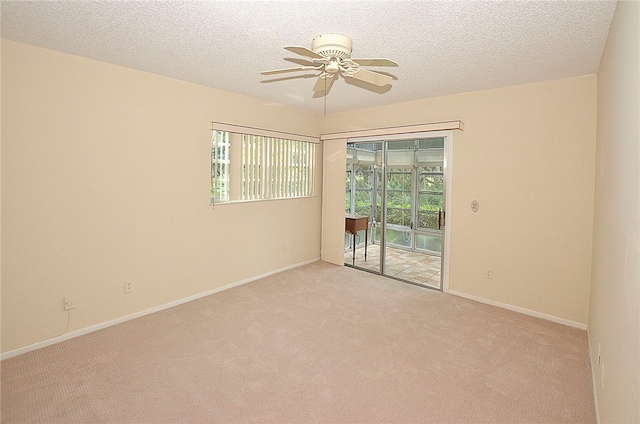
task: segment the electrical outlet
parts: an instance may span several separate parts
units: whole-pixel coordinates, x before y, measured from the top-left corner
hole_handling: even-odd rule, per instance
[[[601,346],[599,342],[598,344],[598,348],[597,361],[597,365],[601,365],[602,361],[601,360]]]
[[[75,296],[67,296],[63,298],[64,302],[64,310],[66,311],[71,310],[76,308],[76,300]]]
[[[492,279],[493,277],[493,271],[492,269],[488,269],[487,268],[485,277],[488,279]]]
[[[287,250],[287,246],[285,243],[283,246],[283,253],[287,253],[288,249]]]
[[[134,285],[133,281],[125,281],[124,286],[124,293],[130,293],[134,291]]]

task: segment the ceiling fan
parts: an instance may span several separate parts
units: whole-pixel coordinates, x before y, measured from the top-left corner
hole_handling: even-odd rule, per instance
[[[349,37],[339,34],[326,34],[315,37],[312,41],[312,49],[296,46],[283,47],[289,51],[305,57],[304,66],[299,67],[265,71],[261,72],[262,76],[301,71],[319,71],[318,79],[313,89],[314,92],[326,95],[340,74],[345,78],[351,78],[381,87],[389,84],[393,81],[393,77],[382,73],[361,68],[361,66],[375,66],[398,67],[397,63],[391,60],[382,58],[351,59],[352,41]]]

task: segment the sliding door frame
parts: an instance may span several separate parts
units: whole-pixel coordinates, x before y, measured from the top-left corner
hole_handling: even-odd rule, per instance
[[[398,134],[379,136],[348,138],[345,144],[345,157],[346,155],[346,143],[381,142],[383,147],[382,182],[382,210],[381,219],[384,224],[386,221],[386,184],[388,173],[388,155],[387,142],[414,139],[439,138],[444,138],[444,181],[443,200],[444,220],[445,224],[442,229],[441,274],[441,291],[448,292],[449,286],[450,244],[450,233],[452,218],[451,209],[452,187],[452,152],[454,131],[450,130],[446,131],[433,131],[409,134]],[[384,276],[385,253],[385,249],[380,249],[381,272]],[[381,247],[386,245],[386,239],[385,231],[381,231]]]

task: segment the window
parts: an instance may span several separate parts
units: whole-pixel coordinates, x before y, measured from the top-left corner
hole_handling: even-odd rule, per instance
[[[229,155],[230,149],[229,132],[212,131],[211,170],[211,198],[212,202],[223,202],[229,200],[229,185],[230,179],[229,168],[230,164]]]
[[[211,193],[212,203],[219,202],[309,197],[314,195],[316,151],[316,144],[311,142],[249,134],[243,134],[212,130]]]
[[[375,182],[374,175],[375,165],[381,163],[380,147],[379,143],[364,143],[356,147],[347,147],[347,162],[345,212],[358,215],[368,216],[370,221],[374,220],[372,204],[374,204]]]

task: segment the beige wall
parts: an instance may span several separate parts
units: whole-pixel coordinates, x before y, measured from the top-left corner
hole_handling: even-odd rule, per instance
[[[598,73],[598,100],[594,234],[589,331],[600,423],[640,423],[640,115],[640,2],[622,2],[618,3]],[[601,364],[597,364],[598,344],[601,348]]]
[[[346,139],[323,141],[323,191],[321,257],[323,261],[329,262],[338,265],[344,264],[344,219],[346,187],[345,182],[346,158]]]
[[[320,198],[209,207],[209,120],[215,120],[309,134],[457,119],[464,121],[466,130],[455,134],[453,157],[453,197],[449,220],[451,227],[451,264],[449,284],[451,290],[580,323],[587,323],[591,254],[595,141],[596,77],[589,76],[423,100],[351,112],[330,114],[323,120],[319,115],[145,73],[7,41],[2,44],[3,121],[2,160],[2,352],[61,334],[65,330],[67,315],[62,310],[62,296],[77,295],[78,308],[71,312],[70,332],[320,256]],[[326,177],[336,185],[324,187],[326,194],[344,192],[343,174]],[[123,281],[134,280],[135,293],[123,295]],[[474,215],[468,206],[473,199],[480,201],[480,211]],[[484,279],[487,267],[494,270],[494,279]],[[329,146],[325,156],[341,153]]]
[[[315,258],[320,257],[321,197],[304,199],[209,206],[210,178],[210,119],[318,136],[323,116],[129,69],[2,40],[2,349],[5,352],[62,334],[67,326],[67,313],[63,311],[63,296],[76,295],[78,307],[71,312],[69,331],[81,329]],[[134,280],[135,292],[124,295],[124,280]]]
[[[449,286],[451,290],[495,302],[506,304],[582,324],[587,324],[592,236],[596,101],[596,76],[581,77],[429,99],[349,112],[331,114],[326,117],[323,133],[461,119],[465,125],[464,133],[456,130],[453,141],[453,198],[448,220],[451,229]],[[469,205],[474,198],[480,202],[480,212],[473,213]],[[485,271],[490,268],[494,271],[494,279],[485,279]]]

